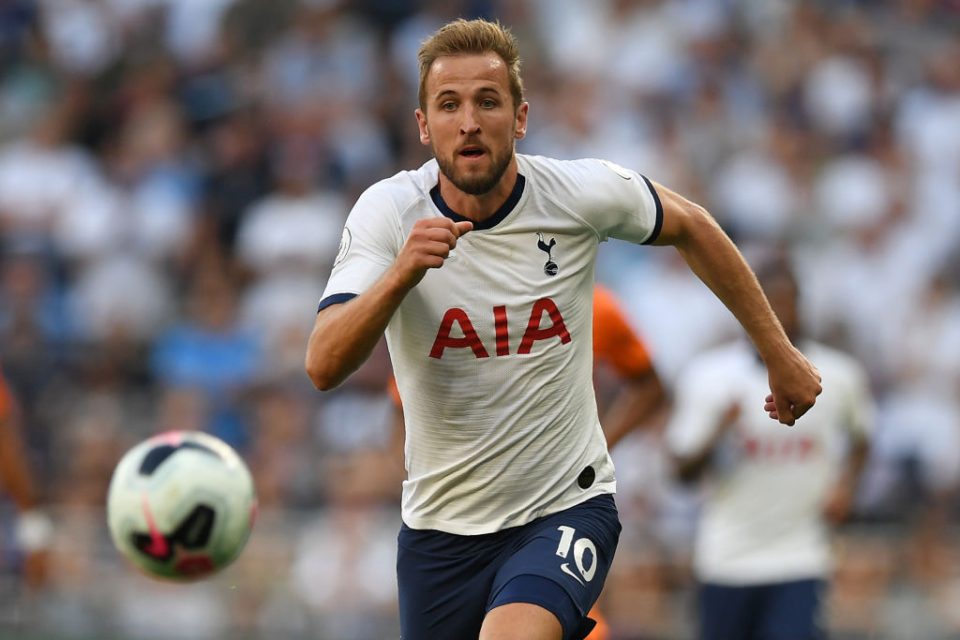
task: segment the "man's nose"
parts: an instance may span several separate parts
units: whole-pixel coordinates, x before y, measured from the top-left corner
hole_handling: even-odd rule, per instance
[[[461,134],[468,135],[479,133],[480,129],[479,119],[476,116],[476,109],[472,106],[465,106],[462,111],[462,118],[460,126],[460,130]]]

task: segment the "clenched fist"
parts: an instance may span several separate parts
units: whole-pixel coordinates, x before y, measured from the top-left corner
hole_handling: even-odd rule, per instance
[[[473,229],[473,223],[469,221],[456,222],[444,217],[417,220],[396,259],[394,264],[406,286],[413,288],[423,277],[429,268],[440,268],[450,253],[456,246],[459,237]]]

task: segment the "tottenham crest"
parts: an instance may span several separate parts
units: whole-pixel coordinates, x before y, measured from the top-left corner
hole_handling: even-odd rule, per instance
[[[549,276],[555,276],[558,272],[558,264],[553,260],[552,251],[556,243],[556,238],[551,238],[548,243],[544,241],[543,235],[539,232],[537,232],[538,240],[538,248],[547,254],[547,260],[544,265],[544,273]]]

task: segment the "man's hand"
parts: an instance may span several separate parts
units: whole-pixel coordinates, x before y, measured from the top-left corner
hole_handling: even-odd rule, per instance
[[[474,228],[471,221],[454,222],[445,216],[418,220],[408,236],[395,261],[395,268],[406,288],[413,288],[424,276],[429,268],[440,268],[450,253],[456,246],[458,238]]]
[[[428,269],[441,267],[456,245],[459,237],[473,228],[473,223],[469,221],[455,223],[444,216],[416,222],[408,237],[393,263],[383,276],[361,294],[345,303],[328,306],[318,313],[308,341],[305,358],[305,370],[318,390],[329,390],[339,385],[365,362],[381,338],[394,313],[410,290],[418,284]]]
[[[767,362],[769,381],[771,392],[765,399],[764,409],[772,419],[791,426],[815,404],[817,396],[822,392],[820,372],[799,351],[792,347],[787,355]]]

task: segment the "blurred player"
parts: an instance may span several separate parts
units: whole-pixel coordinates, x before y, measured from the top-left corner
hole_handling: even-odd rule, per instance
[[[616,490],[614,471],[597,413],[592,378],[592,289],[598,244],[611,236],[641,244],[673,245],[742,323],[768,366],[770,387],[764,406],[777,420],[791,425],[813,405],[820,390],[818,372],[788,340],[740,253],[705,210],[637,173],[601,160],[564,161],[515,154],[515,142],[526,134],[528,106],[523,100],[517,42],[500,24],[457,20],[435,32],[420,48],[420,106],[415,112],[422,144],[430,145],[435,159],[379,182],[363,193],[347,218],[339,254],[321,300],[305,358],[306,370],[317,389],[332,389],[357,369],[385,333],[405,410],[407,479],[404,484],[397,560],[401,635],[406,640],[459,638],[546,640],[583,638],[594,625],[587,615],[601,591],[619,539],[620,523],[612,495]]]
[[[677,462],[680,478],[690,481],[708,472],[713,482],[707,495],[695,545],[694,566],[699,583],[699,623],[701,640],[806,640],[824,637],[820,624],[821,604],[830,567],[828,525],[840,522],[848,515],[868,452],[868,434],[873,422],[873,407],[864,370],[851,358],[828,347],[802,339],[798,314],[798,286],[785,258],[781,255],[756,267],[757,275],[788,334],[819,364],[825,390],[798,430],[776,430],[751,400],[766,387],[766,372],[755,350],[746,341],[719,347],[697,356],[679,378],[676,390],[676,410],[668,425],[667,443]]]
[[[52,525],[47,515],[40,510],[35,488],[28,463],[27,455],[20,431],[19,413],[14,398],[1,370],[0,373],[0,487],[12,500],[19,511],[14,530],[15,541],[23,557],[23,575],[26,584],[31,587],[40,587],[46,579],[48,548],[52,534]]]

